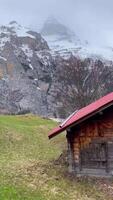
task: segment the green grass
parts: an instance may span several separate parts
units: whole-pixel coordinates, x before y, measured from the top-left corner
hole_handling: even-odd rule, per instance
[[[106,193],[102,193],[94,181],[83,180],[74,178],[67,176],[67,166],[59,164],[55,164],[55,160],[57,160],[61,154],[66,148],[66,143],[65,134],[62,134],[50,141],[48,139],[48,133],[52,128],[56,126],[56,122],[49,120],[30,115],[23,116],[0,116],[0,200],[106,200]],[[113,199],[107,196],[107,200]]]

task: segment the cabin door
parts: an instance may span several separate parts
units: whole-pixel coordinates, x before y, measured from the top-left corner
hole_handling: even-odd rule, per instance
[[[103,169],[107,170],[107,143],[105,142],[94,142],[90,143],[88,147],[84,147],[83,149],[83,146],[80,152],[80,163],[81,161],[80,165],[81,171],[83,168],[94,169]]]

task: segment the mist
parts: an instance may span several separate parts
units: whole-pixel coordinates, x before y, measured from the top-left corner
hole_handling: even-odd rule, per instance
[[[1,3],[0,8],[0,24],[3,25],[8,23],[13,20],[15,20],[19,23],[23,25],[34,29],[38,31],[39,31],[42,26],[44,22],[48,17],[52,15],[53,16],[60,22],[67,26],[74,31],[79,38],[83,40],[88,40],[91,44],[105,46],[113,46],[113,1],[111,0],[97,0],[93,1],[89,0],[37,0],[1,0],[0,3]]]

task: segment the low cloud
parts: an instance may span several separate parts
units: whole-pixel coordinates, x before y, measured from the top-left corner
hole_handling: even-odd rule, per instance
[[[78,37],[83,39],[84,40],[88,40],[95,45],[99,44],[104,46],[108,45],[109,46],[113,46],[113,1],[111,0],[96,0],[94,1],[88,0],[36,0],[1,0],[0,11],[0,24],[5,24],[9,22],[9,21],[16,20],[23,25],[32,27],[37,30],[40,28],[48,16],[53,15],[61,22],[68,26],[73,30],[74,30]]]

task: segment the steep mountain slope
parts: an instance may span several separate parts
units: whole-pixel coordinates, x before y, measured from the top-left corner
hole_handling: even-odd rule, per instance
[[[113,60],[113,49],[112,47],[108,47],[98,46],[90,44],[87,40],[85,41],[81,40],[77,35],[67,27],[62,24],[53,17],[49,17],[46,22],[45,22],[41,31],[41,33],[44,38],[48,43],[53,54],[59,54],[65,58],[70,56],[72,54],[78,57],[83,58],[92,57],[90,58],[99,59],[97,58],[108,60]]]
[[[52,51],[53,55],[56,54],[60,54],[60,55],[65,57],[66,56],[70,56],[70,53],[78,50],[76,49],[81,46],[81,42],[77,36],[76,37],[75,33],[62,24],[57,21],[54,17],[49,17],[45,22],[41,31],[41,34],[48,43],[50,48]]]
[[[53,48],[49,47],[45,39],[38,33],[22,26],[13,21],[6,26],[1,26],[0,29],[0,113],[13,113],[13,114],[30,112],[44,116],[59,117],[64,118],[74,110],[84,106],[99,97],[113,90],[113,65],[112,61],[106,60],[101,60],[98,58],[86,57],[85,59],[79,58],[75,52],[77,46],[84,45],[73,32],[69,30],[64,26],[60,25],[55,22],[54,26],[50,22],[46,24],[45,28],[42,29],[42,34],[48,37],[47,34],[51,38],[56,35],[57,39],[55,45],[60,43],[56,52],[57,47],[53,45]],[[74,43],[74,49],[71,47]],[[62,43],[63,48],[60,47]],[[63,47],[67,47],[67,50]]]
[[[3,112],[21,112],[21,110],[29,110],[34,113],[37,113],[43,115],[47,114],[47,96],[46,94],[48,90],[51,79],[53,69],[52,62],[52,58],[49,52],[49,48],[46,41],[41,37],[41,35],[19,25],[15,21],[8,24],[10,25],[0,27],[0,91],[1,95],[0,106],[0,110]]]

